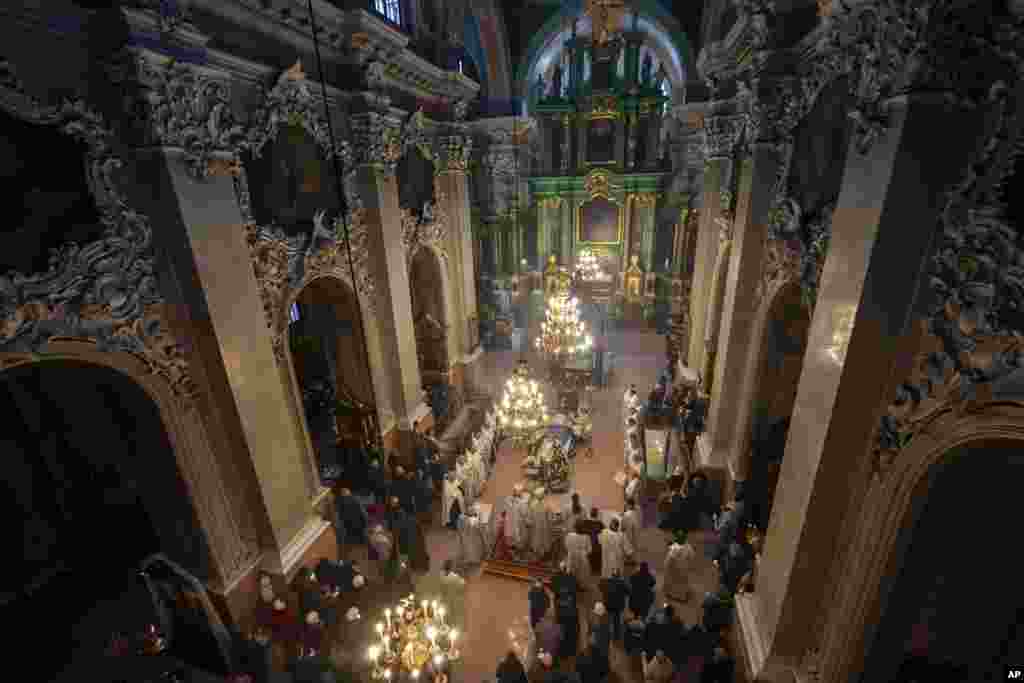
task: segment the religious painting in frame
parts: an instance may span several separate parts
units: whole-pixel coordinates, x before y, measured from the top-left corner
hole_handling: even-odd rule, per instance
[[[612,199],[601,196],[597,196],[579,205],[577,212],[577,241],[581,243],[604,245],[619,245],[623,239],[624,225],[624,217],[620,205]]]

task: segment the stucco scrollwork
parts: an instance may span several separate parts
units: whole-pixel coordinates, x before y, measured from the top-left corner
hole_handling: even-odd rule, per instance
[[[902,0],[875,0],[848,7],[827,2],[829,19],[812,54],[800,63],[799,86],[780,88],[778,110],[760,118],[770,127],[772,120],[783,138],[804,118],[825,86],[841,75],[848,76],[853,105],[847,115],[854,121],[853,141],[859,153],[866,153],[888,128],[887,99],[911,91],[941,92],[961,106],[976,107],[985,100],[987,88],[1001,80],[1009,82],[1017,76],[1024,40],[1012,16],[997,16],[991,3],[965,3],[948,0],[909,2]]]
[[[402,145],[397,127],[391,119],[375,112],[350,117],[350,124],[353,140],[353,162],[358,165],[376,168],[389,175],[394,174],[398,161],[402,155]]]
[[[769,244],[762,272],[762,291],[766,292],[769,284],[785,273],[788,278],[791,274],[800,282],[803,301],[808,308],[813,309],[822,269],[827,252],[831,230],[831,224],[836,202],[830,202],[812,214],[805,214],[797,201],[791,198],[783,198],[777,202],[769,212]]]
[[[293,66],[281,74],[272,88],[265,90],[262,102],[256,111],[241,146],[255,157],[259,157],[267,143],[276,138],[282,126],[301,126],[327,155],[337,154],[345,167],[350,166],[352,153],[348,141],[339,141],[335,150],[330,134],[321,99],[312,93],[301,63],[297,61]]]
[[[148,106],[149,132],[154,142],[160,145],[184,150],[186,167],[190,176],[196,180],[202,180],[219,171],[223,161],[214,157],[219,152],[228,154],[236,159],[236,151],[245,139],[245,130],[235,119],[231,110],[230,84],[202,73],[190,64],[170,60],[161,66],[146,56],[138,56],[136,60],[139,81],[145,89],[145,100]]]
[[[705,159],[724,158],[730,158],[735,151],[743,131],[744,117],[736,115],[720,115],[716,116],[705,116],[704,121],[704,126],[702,130]]]
[[[419,215],[407,209],[403,209],[401,218],[402,232],[402,239],[407,256],[410,260],[417,250],[424,246],[430,246],[436,249],[447,263],[448,255],[446,240],[449,223],[447,212],[445,208],[446,200],[444,193],[439,193],[435,201],[426,203]]]
[[[0,106],[15,116],[37,123],[55,125],[65,134],[85,143],[89,184],[105,227],[101,239],[81,245],[70,243],[51,253],[47,271],[28,275],[14,272],[0,276],[0,353],[45,353],[48,342],[60,338],[83,339],[94,343],[100,352],[129,352],[144,362],[151,373],[164,378],[185,407],[189,407],[195,390],[182,347],[171,332],[167,306],[157,284],[152,228],[147,217],[129,207],[113,175],[124,163],[112,150],[113,134],[101,117],[81,101],[67,102],[58,107],[47,107],[23,96],[7,92],[0,99]]]
[[[999,192],[1021,152],[1020,121],[1022,114],[1014,95],[1004,88],[995,88],[990,95],[998,119],[963,181],[949,191],[937,227],[938,236],[929,279],[929,307],[918,321],[916,329],[919,346],[910,375],[899,385],[893,402],[880,422],[875,449],[876,470],[880,475],[919,432],[948,411],[971,412],[993,402],[993,383],[1024,366],[1024,340],[1021,317],[1024,295],[1024,255],[1017,229],[1006,217]]]

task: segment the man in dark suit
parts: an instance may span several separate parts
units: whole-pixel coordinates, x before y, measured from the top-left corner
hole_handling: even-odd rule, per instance
[[[599,533],[604,530],[605,526],[599,517],[599,512],[596,507],[591,509],[589,518],[585,520],[580,520],[577,524],[577,529],[579,533],[586,534],[590,536],[592,548],[589,558],[592,572],[596,575],[601,574],[601,548],[599,540]]]
[[[601,580],[600,586],[605,606],[608,612],[610,628],[610,635],[612,640],[620,640],[622,636],[622,613],[625,609],[630,590],[629,586],[618,570],[614,570],[612,576]]]
[[[538,580],[533,582],[528,594],[529,612],[531,628],[535,629],[537,625],[544,617],[550,606],[550,599],[542,583]]]

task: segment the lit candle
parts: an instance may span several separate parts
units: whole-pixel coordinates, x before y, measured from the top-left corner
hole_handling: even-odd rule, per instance
[[[420,673],[419,669],[413,669],[411,673],[411,675],[414,680],[419,678]]]
[[[449,637],[453,647],[459,635],[459,634],[457,630],[456,629],[452,629],[449,636]]]
[[[384,673],[384,678],[388,680],[392,679],[391,678],[391,673],[390,669],[386,669]]]
[[[381,623],[377,623],[376,626],[376,630],[378,634],[378,635],[383,636],[384,625]]]
[[[384,638],[383,636],[383,641],[385,648],[386,653],[390,655],[391,653],[390,642],[390,638],[386,636]]]
[[[391,612],[390,608],[385,609],[385,614],[387,622],[388,629],[390,630],[392,625],[391,622]]]
[[[379,655],[379,648],[376,646],[371,646],[369,649],[369,656],[372,661],[376,666]]]
[[[428,605],[428,601],[424,599],[421,603],[421,606],[424,613],[426,616]]]
[[[426,632],[428,638],[431,642],[432,647],[436,647],[436,637],[437,633],[434,627],[429,627]]]
[[[440,617],[441,623],[443,625],[445,625],[445,616],[446,612],[445,608],[442,606],[438,609],[438,613]]]

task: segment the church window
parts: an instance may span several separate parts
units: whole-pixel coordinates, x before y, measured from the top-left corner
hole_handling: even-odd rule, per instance
[[[670,86],[669,81],[666,79],[661,81],[660,88],[661,94],[666,97],[670,97]]]
[[[458,70],[460,74],[465,74],[464,68],[464,64],[462,59],[458,59]]]
[[[397,24],[401,24],[400,0],[375,0],[375,10],[386,18],[390,22]]]
[[[298,302],[291,304],[290,314],[290,318],[291,322],[297,322],[300,317],[300,312]]]

